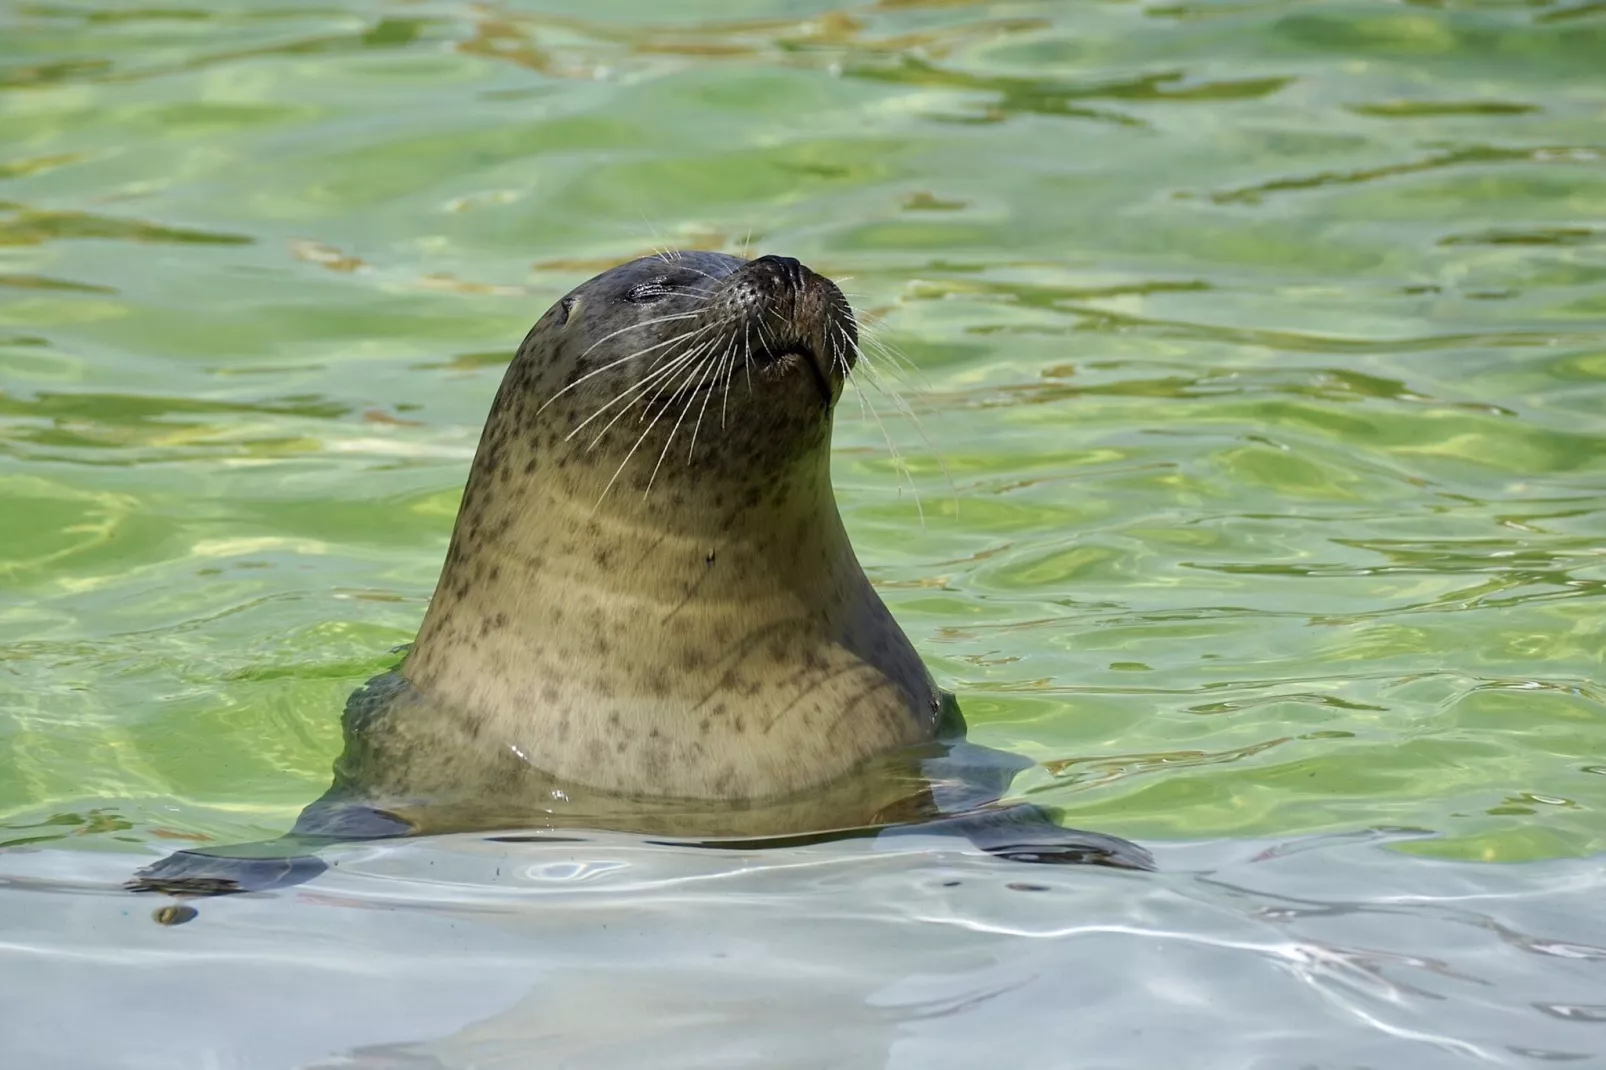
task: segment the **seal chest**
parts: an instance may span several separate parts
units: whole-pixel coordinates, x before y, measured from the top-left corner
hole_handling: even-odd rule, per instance
[[[857,357],[857,328],[849,305],[835,284],[791,259],[693,252],[638,259],[590,279],[556,304],[530,330],[504,377],[479,443],[441,578],[403,675],[426,701],[393,710],[372,729],[414,757],[374,773],[398,792],[424,791],[417,769],[450,770],[459,788],[483,774],[486,753],[500,754],[496,777],[511,777],[506,756],[552,778],[599,791],[667,799],[756,800],[793,793],[839,778],[870,758],[934,738],[939,695],[914,650],[862,573],[838,514],[829,474],[832,413]]]

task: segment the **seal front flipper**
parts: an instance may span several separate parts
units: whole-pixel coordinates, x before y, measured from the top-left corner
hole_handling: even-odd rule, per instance
[[[355,803],[343,802],[328,804],[320,800],[306,807],[291,832],[277,839],[198,850],[180,850],[139,871],[123,885],[126,890],[184,896],[215,896],[280,889],[300,884],[317,877],[329,867],[311,852],[335,843],[400,837],[410,834],[413,826],[386,812]]]
[[[1039,806],[1023,803],[1003,807],[987,808],[941,817],[917,824],[889,829],[888,834],[923,832],[950,832],[965,836],[973,845],[994,856],[1017,862],[1048,864],[1089,864],[1152,872],[1156,867],[1151,854],[1139,845],[1115,836],[1060,827]]]
[[[244,848],[279,849],[281,854],[258,857],[181,850],[137,871],[122,887],[131,892],[155,892],[178,896],[218,896],[244,892],[265,891],[296,885],[312,879],[327,870],[327,864],[314,855],[286,855],[279,840],[218,849],[237,850]]]

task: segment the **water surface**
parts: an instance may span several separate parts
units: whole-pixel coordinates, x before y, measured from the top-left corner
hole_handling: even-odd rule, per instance
[[[326,785],[343,697],[412,637],[435,579],[481,420],[514,344],[550,302],[600,267],[665,245],[790,254],[839,279],[878,336],[914,366],[902,379],[919,427],[874,388],[843,401],[834,461],[839,499],[861,560],[982,741],[1040,761],[1015,790],[1086,826],[1183,851],[1248,851],[1398,830],[1354,857],[1316,845],[1300,871],[1369,918],[1368,946],[1487,975],[1476,1014],[1430,999],[1408,1026],[1349,1008],[1331,1022],[1339,1064],[1402,1065],[1422,1043],[1448,1064],[1604,1053],[1598,955],[1489,958],[1462,931],[1377,905],[1427,874],[1452,873],[1456,894],[1548,903],[1512,926],[1540,940],[1599,947],[1582,898],[1548,898],[1557,881],[1595,880],[1606,834],[1606,12],[1595,2],[920,3],[348,2],[318,4],[0,4],[0,845],[0,872],[43,882],[43,899],[0,888],[0,916],[35,927],[0,973],[37,979],[62,970],[62,1001],[97,972],[196,930],[283,938],[286,962],[318,942],[300,893],[167,931],[103,887],[68,914],[40,906],[180,845],[276,835]],[[1166,977],[1206,1001],[1238,968],[1206,954],[1163,972],[1124,945],[1108,954],[1124,1021],[1160,1016]],[[995,1020],[961,1000],[943,1013],[981,1033],[1066,1026],[1092,997],[1052,961]],[[1065,925],[1081,924],[1078,888],[1116,912],[1172,886],[1061,872]],[[1104,1048],[1088,1065],[1141,1065],[1210,1046],[1203,1012],[1146,1046]],[[915,958],[877,973],[859,956],[834,992],[856,1015],[921,971]],[[637,945],[572,944],[600,974],[682,949],[668,922]],[[766,855],[753,895],[777,910],[832,917]],[[842,862],[843,902],[875,914],[901,895]],[[1292,1065],[1271,1037],[1236,1033],[1222,1065]],[[371,936],[401,961],[429,945],[409,922]],[[635,1019],[646,1037],[686,1010],[647,1002]],[[1266,1012],[1301,975],[1276,971],[1253,999]],[[899,856],[903,882],[928,882],[941,870],[917,853]],[[724,913],[714,895],[675,922],[705,928]],[[1245,1005],[1223,990],[1211,1013],[1227,1034]],[[918,942],[944,955],[954,929],[920,922]],[[648,916],[666,893],[649,881],[632,894]],[[1215,931],[1185,912],[1167,918],[1180,933]],[[818,1020],[806,1000],[774,1035]],[[786,943],[753,978],[784,975]],[[108,1046],[105,1065],[146,1065]]]

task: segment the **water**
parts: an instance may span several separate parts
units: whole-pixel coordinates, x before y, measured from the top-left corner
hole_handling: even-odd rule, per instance
[[[214,1065],[312,1066],[359,1047],[374,1067],[519,1059],[560,1033],[574,1066],[644,1048],[697,1065],[762,1065],[767,1043],[810,1065],[941,1065],[941,1057],[1131,1067],[1196,1056],[1232,1066],[1509,1064],[1606,1054],[1598,898],[1606,836],[1606,72],[1606,10],[1593,3],[909,3],[352,3],[314,5],[0,5],[0,806],[3,1035],[39,1066],[163,1066],[155,1023],[206,1028]],[[834,277],[916,370],[906,383],[920,429],[867,390],[887,429],[846,398],[836,436],[837,493],[861,560],[982,741],[1041,761],[1015,790],[1090,827],[1155,845],[1167,874],[1004,873],[969,855],[835,846],[780,856],[686,858],[603,837],[596,900],[555,901],[485,875],[486,850],[531,873],[594,849],[524,855],[457,840],[357,853],[376,864],[274,899],[208,904],[196,923],[166,930],[111,887],[131,868],[178,845],[275,835],[326,785],[343,697],[412,636],[433,583],[480,423],[512,346],[550,301],[599,268],[663,244],[787,253]],[[427,971],[453,938],[451,1000]],[[357,990],[391,970],[390,1002]],[[67,1011],[101,1007],[92,1038]]]

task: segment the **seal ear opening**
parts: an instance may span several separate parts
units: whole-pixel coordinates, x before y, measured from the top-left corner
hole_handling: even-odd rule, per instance
[[[555,325],[561,328],[567,324],[574,309],[579,306],[580,300],[577,296],[572,294],[560,300],[556,307]]]

